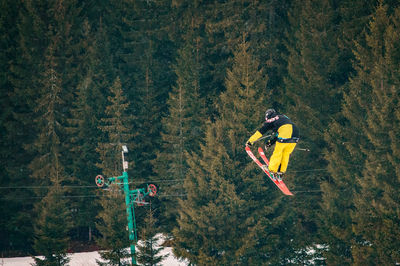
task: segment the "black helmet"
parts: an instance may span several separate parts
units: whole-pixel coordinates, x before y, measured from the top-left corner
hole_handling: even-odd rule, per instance
[[[277,111],[276,113],[275,109],[268,109],[265,114],[265,119],[267,120],[276,116],[277,115]]]

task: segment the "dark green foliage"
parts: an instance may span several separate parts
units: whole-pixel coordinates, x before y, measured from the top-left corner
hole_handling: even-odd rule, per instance
[[[21,145],[30,134],[24,131],[22,123],[16,119],[15,114],[17,107],[21,104],[19,96],[14,91],[13,73],[12,68],[16,63],[18,56],[18,37],[19,33],[16,26],[18,18],[18,11],[22,4],[20,1],[1,1],[0,8],[0,103],[1,110],[0,118],[0,186],[4,187],[29,185],[31,182],[27,180],[27,165],[30,159],[24,152],[24,147]],[[26,189],[2,189],[0,192],[0,204],[2,211],[0,218],[0,250],[3,251],[23,250],[25,252],[31,251],[31,238],[26,238],[32,230],[32,223],[28,223],[32,206],[31,202],[24,200],[25,197],[29,197],[32,192]],[[28,139],[32,140],[32,136]]]
[[[98,161],[98,155],[95,151],[100,138],[100,130],[98,127],[98,118],[101,114],[99,106],[103,106],[101,103],[104,96],[100,93],[92,80],[90,75],[79,85],[76,97],[71,112],[71,116],[67,130],[71,140],[70,153],[72,157],[71,162],[71,173],[77,179],[76,183],[82,186],[92,186],[94,178],[100,172],[96,165]],[[88,201],[84,198],[75,198],[71,205],[77,210],[74,220],[78,228],[88,231],[88,240],[91,241],[91,228],[94,228],[94,221],[90,218],[96,216],[98,209],[98,201]],[[92,189],[82,188],[79,192],[88,196],[95,197],[95,190]],[[92,101],[89,99],[97,99],[97,101]]]
[[[269,81],[262,93],[266,94],[271,91],[273,94],[272,103],[274,106],[283,104],[280,98],[283,93],[282,89],[283,77],[286,73],[286,64],[284,60],[287,53],[285,46],[284,48],[285,38],[284,34],[287,30],[288,26],[287,14],[290,7],[290,1],[277,1],[273,0],[263,1],[247,1],[213,1],[200,4],[200,8],[202,7],[206,9],[207,19],[205,28],[207,36],[207,57],[209,61],[207,72],[211,72],[210,81],[212,78],[212,83],[206,81],[206,85],[213,87],[207,90],[213,95],[215,90],[216,95],[225,89],[223,84],[226,76],[226,71],[233,63],[232,59],[233,51],[238,44],[242,42],[243,33],[246,33],[246,39],[250,44],[250,48],[266,71],[269,76]]]
[[[67,256],[67,250],[69,246],[69,240],[68,233],[72,226],[72,222],[69,207],[69,203],[65,197],[65,189],[64,191],[57,180],[52,186],[47,194],[37,206],[36,212],[37,212],[39,216],[35,224],[35,239],[33,247],[37,255],[44,256],[44,259],[39,258],[35,258],[35,265],[41,266],[60,265],[66,265],[70,259]]]
[[[37,137],[30,149],[35,151],[36,155],[29,166],[32,172],[31,176],[35,179],[37,184],[47,185],[51,185],[50,190],[41,202],[38,203],[36,213],[38,218],[35,224],[35,235],[34,250],[38,255],[42,255],[46,258],[43,260],[36,258],[35,261],[37,265],[63,265],[67,263],[66,252],[69,242],[68,233],[71,227],[70,212],[67,201],[64,197],[65,191],[61,186],[67,179],[64,163],[62,155],[63,147],[61,140],[63,138],[66,123],[65,117],[62,113],[62,108],[65,102],[62,86],[62,76],[57,71],[57,62],[59,58],[55,56],[57,37],[54,37],[46,53],[44,64],[44,71],[41,75],[40,85],[42,89],[39,93],[39,97],[36,102],[35,115],[36,116],[35,123],[39,129]]]
[[[161,119],[166,109],[166,100],[169,90],[174,82],[171,68],[174,58],[175,46],[169,39],[168,33],[170,29],[170,18],[168,14],[169,1],[122,1],[123,9],[121,25],[119,31],[121,38],[119,57],[119,71],[126,94],[132,104],[129,110],[136,118],[134,122],[135,134],[134,140],[136,152],[131,155],[134,162],[134,177],[141,180],[146,180],[155,175],[151,161],[156,158],[156,152],[161,144]]]
[[[398,65],[400,58],[399,49],[400,23],[400,9],[396,10],[393,16],[388,15],[388,6],[380,4],[369,25],[369,30],[366,35],[366,46],[357,46],[358,73],[363,82],[362,88],[366,88],[371,91],[369,105],[365,113],[365,122],[362,126],[361,133],[367,137],[369,142],[360,144],[361,150],[365,156],[365,162],[362,175],[356,177],[361,189],[355,193],[354,200],[355,209],[351,216],[354,222],[353,229],[356,236],[352,250],[353,257],[356,264],[394,264],[400,260],[399,245],[399,225],[400,221],[398,216],[399,198],[396,188],[400,186],[398,169],[400,161],[398,154],[398,136],[399,120],[397,115],[400,105],[399,100],[400,76],[398,70]]]
[[[324,131],[328,128],[329,121],[339,111],[340,103],[340,92],[338,88],[343,85],[341,80],[335,78],[343,75],[339,62],[340,54],[337,43],[340,33],[338,29],[338,6],[332,1],[295,1],[294,5],[290,12],[290,31],[287,48],[289,52],[287,69],[289,73],[285,79],[286,108],[281,111],[291,118],[300,129],[300,142],[291,157],[288,173],[287,183],[292,183],[292,190],[305,191],[295,198],[293,205],[289,205],[294,221],[292,234],[297,236],[290,246],[296,249],[300,256],[305,256],[304,247],[310,247],[321,242],[318,227],[318,215],[321,211],[320,203],[321,199],[320,184],[329,176],[320,168],[325,168],[327,163],[322,154],[323,150],[326,145],[323,138]],[[309,148],[310,152],[299,151],[299,148]]]
[[[105,117],[102,118],[99,126],[103,134],[101,141],[98,144],[98,148],[96,149],[100,156],[100,161],[97,165],[102,171],[103,174],[108,177],[117,176],[122,169],[121,152],[121,145],[123,144],[131,148],[129,144],[133,136],[132,127],[132,116],[127,113],[130,104],[126,97],[122,88],[120,79],[118,77],[109,89],[111,96],[108,97],[108,104],[105,108]]]
[[[2,15],[2,44],[7,46],[2,48],[2,56],[12,56],[1,61],[3,83],[1,84],[2,98],[8,101],[1,104],[2,108],[2,115],[6,119],[1,121],[1,126],[5,127],[1,137],[6,145],[1,151],[6,153],[6,160],[0,160],[5,163],[4,176],[8,178],[8,186],[23,186],[32,185],[34,181],[28,178],[30,173],[28,166],[36,152],[31,149],[26,149],[26,145],[31,143],[36,139],[35,122],[34,124],[35,113],[33,109],[35,105],[35,101],[38,97],[38,81],[43,68],[40,61],[44,56],[45,40],[40,45],[32,40],[32,35],[37,34],[43,36],[44,30],[33,26],[37,24],[38,18],[32,18],[34,11],[29,8],[27,3],[19,1],[2,1],[2,12],[6,12],[8,16]],[[32,205],[36,200],[28,201],[23,199],[32,195],[33,191],[23,190],[13,190],[4,194],[6,201],[1,202],[4,206],[6,219],[2,228],[8,228],[9,240],[6,236],[4,243],[8,245],[17,245],[11,249],[31,251],[32,239],[31,233],[33,229],[30,220]],[[15,228],[20,224],[26,225],[19,230]],[[28,247],[23,243],[27,239]],[[10,213],[6,210],[10,206]]]
[[[154,168],[158,176],[162,180],[166,180],[162,187],[163,193],[174,195],[181,194],[183,190],[182,184],[187,170],[187,152],[198,152],[200,143],[204,137],[205,119],[205,104],[200,95],[200,70],[201,68],[199,60],[201,51],[195,39],[191,39],[188,35],[188,39],[183,48],[178,51],[178,56],[177,63],[174,68],[177,76],[177,84],[169,95],[167,102],[168,106],[168,113],[162,120],[163,130],[161,134],[163,142],[162,148],[157,157],[153,162]],[[172,229],[176,224],[172,221],[176,221],[176,200],[172,199],[165,199],[163,203],[167,206],[163,216],[170,221],[167,227]]]
[[[0,221],[0,253],[50,253],[43,243],[50,240],[61,244],[57,250],[60,265],[66,261],[64,248],[77,240],[87,243],[101,202],[105,208],[101,215],[103,225],[119,220],[122,229],[93,231],[109,238],[107,260],[117,263],[127,254],[126,214],[123,203],[105,202],[94,186],[95,175],[114,176],[121,173],[121,144],[128,144],[132,187],[151,180],[158,185],[159,191],[154,217],[158,222],[150,231],[167,233],[179,256],[197,264],[275,265],[323,263],[332,265],[373,264],[391,265],[399,261],[398,179],[399,139],[399,3],[395,0],[331,0],[261,1],[257,0],[207,1],[168,0],[154,1],[2,0],[0,6],[0,191],[1,216]],[[271,106],[288,115],[300,128],[301,140],[291,158],[285,184],[296,194],[293,198],[282,196],[247,156],[243,148],[245,141],[261,123],[265,110]],[[138,229],[144,230],[144,210],[137,210]],[[59,233],[59,238],[45,238],[50,232],[48,224]],[[306,252],[311,248],[318,249],[315,253]],[[310,148],[310,153],[299,148]]]
[[[253,59],[248,51],[248,43],[243,41],[235,54],[235,62],[232,70],[228,71],[226,82],[227,90],[221,96],[218,103],[220,118],[207,126],[205,144],[201,146],[201,151],[198,155],[194,154],[187,160],[189,167],[184,184],[188,197],[180,202],[178,226],[174,231],[175,242],[174,251],[180,257],[187,258],[193,263],[200,265],[230,265],[244,261],[257,264],[269,255],[257,250],[267,249],[265,242],[268,238],[268,233],[272,226],[267,227],[270,221],[259,216],[259,211],[263,211],[264,215],[273,215],[273,206],[265,207],[270,194],[260,184],[263,177],[252,173],[254,169],[243,152],[245,139],[249,133],[258,123],[258,115],[253,115],[259,112],[263,99],[259,94],[260,88],[265,88],[266,78],[259,66],[257,60]]]
[[[10,130],[7,135],[13,151],[9,153],[14,164],[8,164],[7,171],[12,175],[12,186],[26,185],[27,186],[34,182],[36,186],[49,184],[49,180],[57,176],[65,178],[67,156],[63,156],[67,146],[65,129],[68,113],[66,106],[71,99],[72,91],[66,88],[74,85],[75,76],[70,74],[76,72],[71,58],[76,47],[72,41],[76,29],[74,22],[79,20],[78,16],[80,10],[75,1],[65,1],[61,3],[50,2],[36,3],[32,1],[15,1],[14,10],[10,14],[18,13],[19,17],[13,24],[9,24],[10,33],[19,32],[14,38],[16,44],[15,51],[18,56],[9,60],[9,69],[8,78],[12,86],[9,91],[10,100],[13,107],[12,117],[8,117],[7,126]],[[11,196],[17,198],[10,206],[26,213],[11,221],[10,226],[15,222],[22,224],[31,224],[23,220],[29,213],[30,205],[36,200],[26,200],[28,196],[32,197],[33,191],[24,195],[18,192]],[[24,238],[28,239],[28,244],[31,237],[32,229],[26,232]],[[36,189],[37,195],[45,195],[40,187]],[[67,74],[63,69],[70,68],[71,72]],[[20,199],[25,199],[25,204],[19,203]],[[30,174],[34,179],[29,179]],[[71,5],[76,8],[70,9]]]
[[[59,63],[63,61],[59,54],[57,43],[60,41],[60,36],[56,35],[51,38],[50,43],[46,51],[43,65],[44,71],[41,73],[39,83],[41,85],[34,112],[36,118],[34,121],[38,129],[37,138],[29,148],[37,153],[29,166],[32,173],[31,176],[36,180],[36,184],[46,185],[51,184],[52,186],[49,192],[43,200],[36,205],[38,218],[35,227],[35,238],[34,247],[36,254],[45,256],[45,260],[35,259],[36,265],[63,265],[67,263],[66,252],[69,242],[68,233],[72,225],[69,218],[70,212],[67,206],[67,200],[62,198],[65,194],[65,190],[60,186],[68,180],[64,165],[65,159],[62,155],[64,148],[62,141],[65,135],[66,120],[62,110],[66,103],[69,94],[62,89],[63,80],[64,76],[58,70]]]
[[[384,191],[390,192],[393,188],[382,186],[379,180],[391,179],[393,171],[388,167],[384,169],[385,174],[381,177],[378,171],[382,162],[379,158],[385,158],[387,153],[392,153],[389,135],[393,127],[396,127],[397,120],[393,118],[392,112],[396,109],[395,91],[393,91],[397,78],[396,70],[391,67],[397,61],[393,38],[388,36],[398,34],[390,24],[385,7],[379,6],[369,27],[368,34],[358,40],[353,50],[356,60],[354,66],[356,73],[349,83],[344,99],[341,113],[335,121],[331,123],[330,128],[326,135],[326,139],[330,143],[326,158],[330,161],[329,169],[332,179],[322,185],[324,193],[323,201],[324,211],[324,235],[330,236],[326,240],[330,247],[326,255],[329,263],[362,264],[389,264],[393,257],[389,259],[387,255],[377,253],[384,243],[373,244],[370,232],[377,236],[385,233],[385,238],[393,231],[397,230],[394,225],[387,229],[379,225],[379,220],[372,220],[377,216],[384,216],[375,212],[373,206],[375,201],[379,202],[380,193]],[[379,139],[379,146],[373,143]],[[373,136],[372,131],[380,135]],[[389,205],[384,207],[391,211]],[[392,244],[398,241],[391,239]]]
[[[322,217],[320,227],[321,235],[329,247],[324,254],[330,264],[341,264],[348,265],[352,263],[351,246],[351,241],[354,237],[352,230],[352,221],[350,216],[353,206],[353,193],[356,186],[355,177],[359,175],[362,168],[363,157],[359,151],[359,143],[365,141],[365,137],[359,134],[358,130],[363,122],[364,107],[368,105],[368,100],[359,97],[368,97],[368,93],[365,89],[361,92],[361,84],[354,80],[356,85],[351,88],[346,83],[342,87],[341,91],[348,91],[343,97],[341,109],[339,113],[332,114],[329,126],[325,132],[325,140],[328,145],[325,156],[328,162],[328,171],[331,177],[322,183],[321,188],[323,192],[322,199]],[[374,6],[371,1],[345,1],[340,4],[339,9],[342,18],[339,22],[339,26],[342,30],[338,42],[339,64],[342,71],[341,76],[337,76],[337,81],[342,82],[343,77],[349,76],[356,70],[350,62],[354,57],[353,51],[355,46],[355,41],[363,43],[362,32],[364,28],[364,24],[374,10]],[[358,21],[365,21],[363,24]]]
[[[295,13],[291,17],[294,31],[290,39],[288,63],[288,76],[285,81],[287,95],[290,100],[287,115],[295,121],[300,129],[303,144],[309,147],[312,152],[311,157],[307,157],[307,160],[312,160],[313,165],[309,165],[309,162],[301,163],[306,167],[312,167],[315,165],[321,165],[324,159],[320,156],[321,150],[325,144],[322,137],[324,130],[330,121],[330,117],[337,112],[340,105],[339,91],[333,88],[343,85],[338,83],[338,81],[331,78],[339,74],[338,61],[337,35],[338,35],[336,23],[338,15],[331,1],[318,1],[318,4],[311,1],[300,1],[295,5],[299,9],[294,9]],[[317,186],[319,184],[317,177],[308,177],[314,179]],[[331,104],[323,104],[328,101]]]
[[[150,207],[147,214],[146,217],[142,222],[144,225],[141,231],[140,236],[141,243],[138,244],[137,249],[137,262],[142,265],[151,266],[155,265],[159,265],[162,260],[169,255],[163,256],[158,254],[165,248],[160,245],[160,235],[156,235],[159,233],[156,226],[156,220],[154,216],[154,213]]]

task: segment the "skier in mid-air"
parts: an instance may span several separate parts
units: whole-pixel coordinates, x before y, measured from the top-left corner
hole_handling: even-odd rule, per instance
[[[281,180],[287,169],[290,155],[293,151],[295,147],[299,140],[299,131],[295,124],[285,115],[280,114],[273,109],[267,109],[265,116],[265,121],[262,127],[253,134],[249,139],[245,145],[250,146],[264,135],[268,130],[272,130],[274,137],[266,142],[266,146],[269,147],[276,143],[272,156],[271,156],[268,169],[272,173],[279,179]]]

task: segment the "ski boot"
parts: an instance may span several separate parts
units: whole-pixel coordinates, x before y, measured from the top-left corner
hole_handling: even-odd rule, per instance
[[[277,172],[275,175],[277,180],[280,181],[282,181],[283,177],[284,177],[284,173],[282,172]]]

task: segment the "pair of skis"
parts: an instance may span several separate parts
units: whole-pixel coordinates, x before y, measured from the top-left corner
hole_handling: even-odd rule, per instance
[[[265,163],[265,165],[262,164],[255,156],[248,145],[247,147],[246,145],[245,149],[247,153],[252,159],[264,172],[279,189],[286,195],[288,195],[293,196],[293,195],[282,180],[279,180],[274,177],[272,173],[268,171],[269,162],[261,146],[257,149],[261,157]]]

